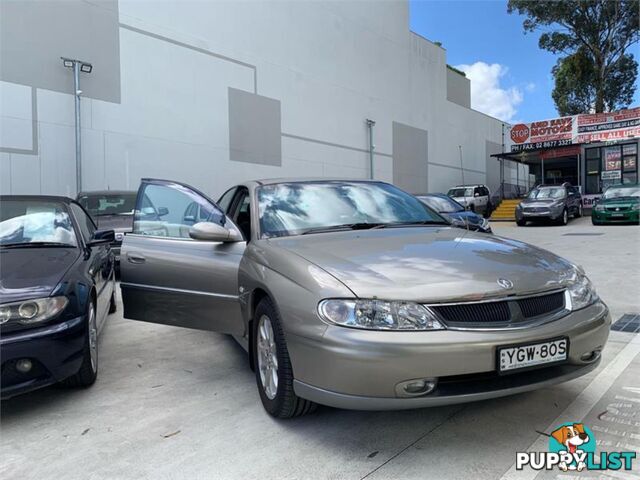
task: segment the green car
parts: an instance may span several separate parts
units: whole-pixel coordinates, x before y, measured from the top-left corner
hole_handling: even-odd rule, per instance
[[[640,186],[636,184],[632,185],[615,185],[608,188],[592,211],[592,224],[597,225],[616,223],[639,223],[640,199]]]

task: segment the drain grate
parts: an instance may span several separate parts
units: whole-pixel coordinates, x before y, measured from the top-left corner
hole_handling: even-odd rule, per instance
[[[624,314],[612,325],[611,330],[626,332],[635,333],[640,333],[640,314]]]
[[[597,236],[604,235],[604,233],[566,233],[562,235],[565,236]]]

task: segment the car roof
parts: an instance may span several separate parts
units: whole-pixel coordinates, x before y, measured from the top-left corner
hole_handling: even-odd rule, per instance
[[[66,204],[73,203],[76,201],[73,199],[65,196],[43,195],[0,195],[0,201],[17,200],[36,200],[56,202],[64,203]]]
[[[120,195],[127,194],[136,195],[138,191],[132,190],[95,190],[93,191],[84,191],[79,193],[77,197],[86,196],[111,195]]]
[[[437,192],[439,193],[426,193],[416,194],[413,196],[420,197],[439,197],[448,199],[452,199],[449,196],[443,193],[441,193]]]
[[[257,179],[248,183],[254,183],[260,185],[268,185],[286,183],[303,183],[324,182],[328,183],[337,182],[347,182],[370,183],[388,183],[383,181],[378,180],[355,178],[310,177],[282,177],[278,178]]]

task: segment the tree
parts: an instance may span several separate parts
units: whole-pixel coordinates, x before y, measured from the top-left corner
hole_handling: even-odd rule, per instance
[[[560,115],[609,111],[627,107],[631,102],[636,88],[635,83],[638,73],[638,64],[631,53],[627,53],[629,47],[640,40],[640,0],[509,0],[508,13],[516,12],[527,17],[522,24],[526,33],[545,28],[539,40],[540,48],[562,56],[552,70],[555,81],[553,97]]]

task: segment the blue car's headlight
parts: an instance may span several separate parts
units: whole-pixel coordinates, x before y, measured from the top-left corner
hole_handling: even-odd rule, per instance
[[[411,302],[386,301],[369,299],[328,299],[320,302],[318,306],[318,313],[321,318],[333,324],[347,327],[376,330],[441,330],[445,327],[438,321],[430,310],[422,305]]]
[[[54,317],[64,310],[68,302],[67,298],[63,296],[49,297],[28,300],[21,302],[10,303],[0,305],[0,324],[4,324],[8,322],[17,322],[25,325],[29,325],[43,322]]]

